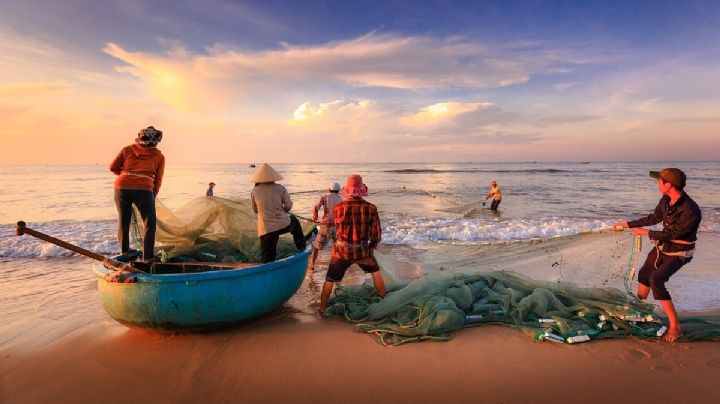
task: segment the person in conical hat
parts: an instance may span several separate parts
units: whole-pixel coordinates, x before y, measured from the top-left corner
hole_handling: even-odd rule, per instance
[[[208,184],[208,188],[206,192],[206,196],[210,197],[214,196],[214,186],[217,185],[213,182],[211,182]]]
[[[284,186],[275,182],[284,178],[268,164],[264,164],[248,179],[256,184],[251,192],[251,201],[253,210],[258,214],[258,220],[257,229],[262,251],[262,263],[271,262],[276,259],[276,252],[279,236],[289,232],[293,235],[293,239],[298,250],[303,251],[306,247],[306,241],[299,220],[293,215],[289,214],[293,204],[288,192]]]
[[[340,283],[347,269],[353,264],[357,264],[363,271],[372,275],[375,288],[382,299],[385,295],[385,287],[378,263],[374,256],[374,252],[381,240],[381,227],[377,207],[361,197],[368,195],[368,188],[364,183],[360,175],[354,174],[348,177],[346,185],[342,188],[341,192],[347,199],[336,204],[333,213],[333,219],[336,230],[336,241],[333,247],[333,253],[321,294],[321,300],[319,312],[322,316],[325,312],[328,299],[335,283]]]
[[[256,183],[268,183],[282,180],[284,178],[276,170],[266,163],[264,163],[261,167],[256,170],[254,174],[250,176],[249,181]]]
[[[323,216],[319,224],[318,234],[313,245],[311,254],[308,266],[308,270],[313,271],[315,264],[318,252],[324,248],[331,238],[333,245],[336,239],[336,233],[334,223],[333,212],[335,205],[343,200],[339,193],[341,189],[341,185],[336,182],[332,182],[328,187],[328,193],[320,197],[320,199],[313,209],[312,220],[318,221],[318,213],[321,208],[323,209]]]

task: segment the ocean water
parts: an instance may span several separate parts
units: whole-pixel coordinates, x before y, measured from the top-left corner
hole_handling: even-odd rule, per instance
[[[635,218],[652,212],[660,196],[647,171],[668,166],[681,167],[689,176],[687,191],[701,207],[703,212],[702,232],[720,233],[720,162],[592,163],[498,163],[406,164],[309,164],[275,165],[294,201],[293,213],[310,217],[312,208],[331,181],[343,183],[349,173],[361,174],[369,188],[369,200],[379,207],[383,229],[383,243],[390,245],[421,245],[430,241],[476,244],[570,235],[601,230],[621,219]],[[116,218],[112,186],[115,176],[102,165],[83,166],[0,166],[0,258],[68,256],[69,252],[36,239],[13,237],[13,224],[22,219],[34,228],[103,254],[117,253]],[[232,165],[168,166],[159,197],[169,208],[177,208],[193,198],[204,195],[208,181],[216,182],[215,196],[248,198],[252,185],[247,178],[255,170],[247,164]],[[503,193],[503,201],[496,213],[481,205],[491,180],[497,180]]]
[[[617,221],[649,214],[661,196],[647,171],[673,165],[685,170],[689,178],[686,190],[701,205],[703,216],[698,253],[692,262],[672,278],[669,286],[679,311],[720,310],[720,277],[716,272],[720,251],[712,247],[720,241],[720,162],[593,163],[573,163],[333,164],[275,164],[294,202],[293,213],[309,217],[313,206],[332,181],[343,183],[349,173],[361,174],[369,188],[369,200],[379,207],[384,237],[377,256],[392,278],[388,282],[403,282],[440,270],[471,271],[500,269],[518,272],[533,279],[622,289],[633,237],[628,233],[609,233],[604,230]],[[0,347],[16,344],[37,347],[98,321],[113,322],[97,303],[96,281],[90,270],[91,261],[29,236],[14,236],[14,223],[23,219],[30,227],[101,254],[117,254],[116,217],[112,187],[115,176],[103,166],[85,166],[0,166],[0,301]],[[171,210],[204,195],[209,181],[216,182],[215,193],[218,197],[248,198],[252,187],[247,177],[255,170],[247,164],[178,166],[168,165],[159,197]],[[330,252],[328,248],[320,253],[317,269],[286,306],[290,311],[310,315],[316,310]],[[499,182],[504,198],[497,213],[481,205],[491,180]],[[367,278],[361,271],[351,269],[343,282],[358,283]],[[650,246],[645,242],[642,259]]]

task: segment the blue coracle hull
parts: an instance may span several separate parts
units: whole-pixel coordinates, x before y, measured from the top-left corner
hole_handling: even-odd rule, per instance
[[[297,291],[303,281],[309,256],[309,249],[284,259],[251,267],[187,274],[136,274],[138,283],[115,283],[106,281],[103,277],[114,272],[101,265],[94,265],[93,270],[98,279],[98,291],[101,304],[110,316],[124,324],[166,331],[199,331],[229,326],[267,313],[281,306]]]

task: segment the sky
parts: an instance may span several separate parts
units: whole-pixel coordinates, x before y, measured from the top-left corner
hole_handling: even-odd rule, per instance
[[[160,146],[169,164],[254,163],[422,162],[718,160],[720,137],[720,1],[384,1],[76,0],[0,0],[0,164],[108,164],[122,147],[133,142],[138,130],[151,125],[165,132]]]

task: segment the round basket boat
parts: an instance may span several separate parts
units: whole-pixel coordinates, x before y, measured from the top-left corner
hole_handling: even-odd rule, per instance
[[[106,280],[106,276],[115,272],[100,265],[94,265],[93,270],[98,279],[98,291],[101,304],[110,316],[123,324],[165,331],[201,331],[220,328],[239,323],[267,313],[281,306],[298,290],[305,276],[309,253],[307,249],[297,254],[271,263],[236,268],[225,268],[195,273],[155,274],[149,273],[131,274],[136,277],[136,283],[119,283]]]

